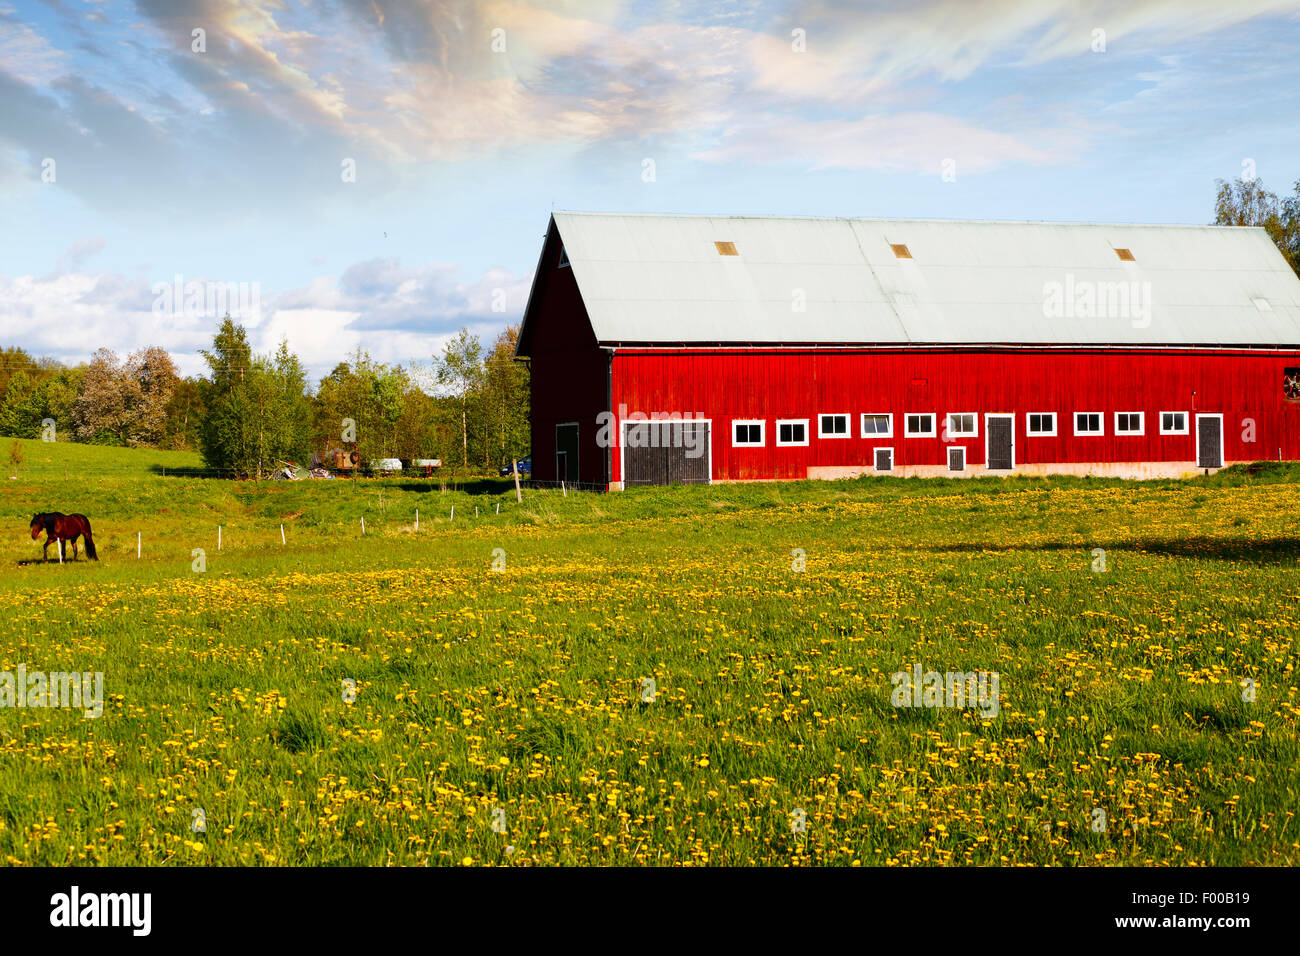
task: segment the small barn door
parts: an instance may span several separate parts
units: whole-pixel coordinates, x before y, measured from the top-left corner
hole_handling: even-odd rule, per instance
[[[701,422],[684,422],[667,425],[670,439],[668,460],[669,464],[669,483],[694,484],[706,484],[710,482],[709,465],[709,424]]]
[[[577,422],[556,425],[556,460],[555,481],[575,485],[579,479],[579,454],[578,443],[579,431]]]
[[[1216,414],[1197,415],[1197,467],[1202,468],[1219,468],[1223,466],[1223,446],[1222,415]]]
[[[709,483],[711,479],[710,465],[711,449],[710,426],[708,422],[651,422],[627,422],[624,427],[623,460],[623,477],[626,485],[651,485]]]
[[[1012,470],[1014,466],[1014,417],[1009,415],[986,415],[986,466],[988,470]]]

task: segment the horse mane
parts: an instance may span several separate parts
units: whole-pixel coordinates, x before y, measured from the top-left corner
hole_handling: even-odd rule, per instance
[[[57,519],[65,516],[61,513],[56,512],[54,513],[39,513],[33,516],[32,524],[42,523],[47,534],[52,535],[56,533],[55,527]]]

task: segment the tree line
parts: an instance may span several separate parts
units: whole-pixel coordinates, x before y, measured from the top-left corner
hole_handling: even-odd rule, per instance
[[[312,388],[305,368],[284,340],[272,354],[254,354],[243,326],[227,315],[221,322],[208,349],[200,350],[208,370],[199,376],[181,376],[166,349],[145,347],[123,358],[102,347],[85,363],[69,366],[47,357],[35,358],[22,348],[0,348],[0,435],[116,446],[197,450],[206,468],[217,474],[245,478],[265,477],[289,462],[305,465],[315,457],[333,469],[335,452],[355,453],[362,472],[377,458],[437,459],[464,472],[495,470],[530,450],[528,367],[513,360],[520,327],[506,327],[487,350],[466,328],[453,337],[428,366],[382,364],[360,349],[339,363]]]
[[[1295,272],[1300,276],[1300,181],[1296,181],[1293,195],[1280,197],[1265,187],[1261,180],[1251,177],[1230,181],[1216,180],[1215,225],[1246,226],[1258,226],[1264,229]]]

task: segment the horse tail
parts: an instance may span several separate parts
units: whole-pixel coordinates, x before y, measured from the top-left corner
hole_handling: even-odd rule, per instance
[[[83,533],[85,549],[87,556],[91,559],[98,560],[96,551],[91,534],[90,521],[83,517],[84,530]]]

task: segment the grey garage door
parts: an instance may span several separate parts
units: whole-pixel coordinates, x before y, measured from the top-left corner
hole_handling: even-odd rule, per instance
[[[708,422],[638,422],[625,425],[623,455],[624,483],[628,485],[652,485],[706,483],[710,482],[709,461],[710,435]]]

